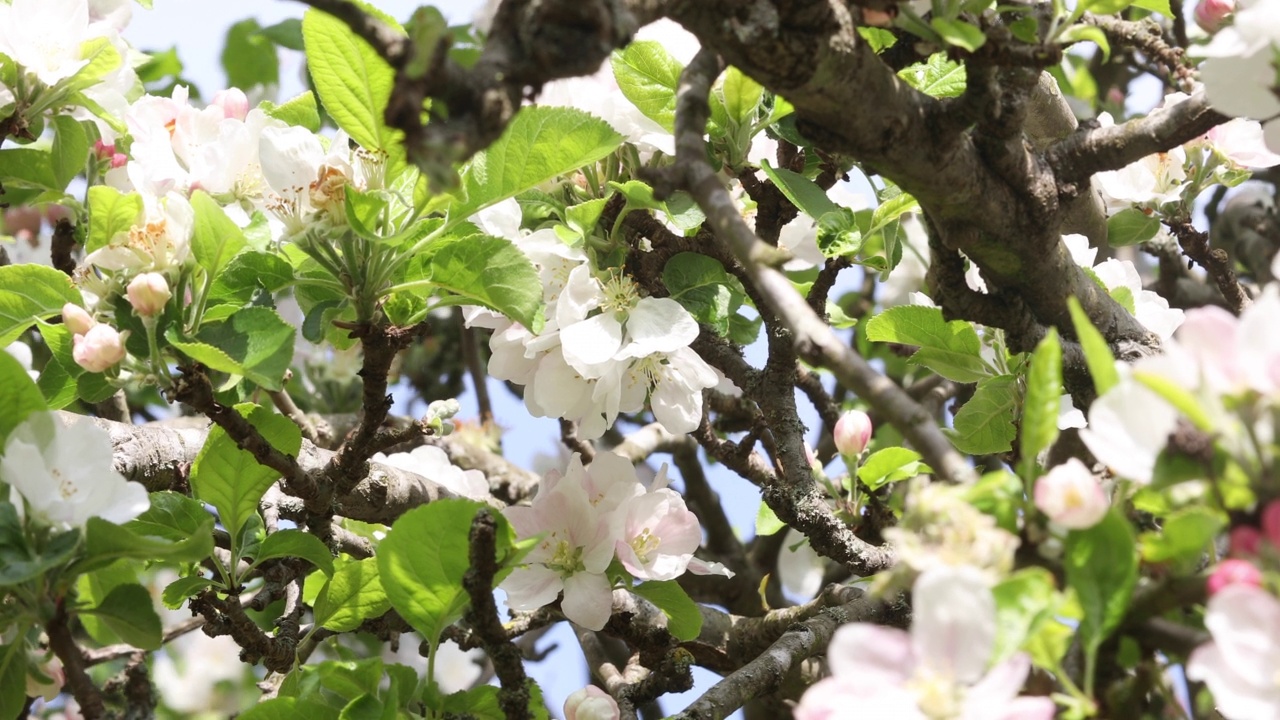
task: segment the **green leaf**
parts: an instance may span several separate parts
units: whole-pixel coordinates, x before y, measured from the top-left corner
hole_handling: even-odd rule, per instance
[[[1204,552],[1226,523],[1218,512],[1206,507],[1192,506],[1177,510],[1162,520],[1160,530],[1144,532],[1140,538],[1140,548],[1143,561],[1150,563],[1167,563],[1173,565],[1177,572],[1190,572],[1195,570]]]
[[[226,214],[222,207],[205,192],[198,190],[192,194],[190,200],[194,213],[194,222],[191,241],[191,250],[197,262],[212,276],[216,277],[224,269],[236,255],[247,247],[247,243],[241,230]]]
[[[264,28],[257,33],[267,38],[279,46],[300,52],[304,52],[304,43],[300,20],[296,18],[290,18]]]
[[[223,525],[233,537],[238,534],[250,516],[257,514],[258,503],[267,490],[281,476],[275,470],[259,464],[251,453],[238,447],[220,426],[210,427],[206,440],[191,468],[190,481],[193,495],[216,508]],[[301,447],[301,433],[298,427],[286,417],[260,406],[245,405],[236,407],[270,444],[281,453],[296,457]]]
[[[278,697],[259,702],[237,716],[237,720],[296,720],[301,717],[310,720],[328,720],[337,718],[337,712],[325,704],[311,700],[306,700],[290,697]]]
[[[0,176],[8,188],[19,187],[45,191],[59,191],[57,178],[53,168],[53,156],[50,149],[42,147],[13,147],[0,150]]]
[[[125,523],[124,527],[142,535],[181,541],[201,531],[211,518],[203,503],[173,491],[151,492],[151,506],[141,515]]]
[[[68,303],[83,306],[83,300],[78,290],[67,275],[51,267],[31,264],[0,266],[0,349],[13,342],[39,319],[46,319],[60,315],[64,305]]]
[[[911,478],[918,475],[931,472],[929,466],[920,462],[922,456],[916,451],[901,447],[886,447],[870,455],[857,470],[857,477],[872,492],[887,484]]]
[[[162,593],[162,601],[169,609],[178,609],[185,600],[201,591],[214,585],[214,580],[202,576],[195,575],[177,579],[165,587]]]
[[[545,181],[595,162],[613,152],[624,140],[608,123],[582,111],[565,107],[532,106],[521,109],[498,141],[472,159],[463,174],[465,199],[450,209],[450,217],[457,220],[468,218],[477,211],[536,186]]]
[[[338,125],[365,149],[389,151],[400,145],[402,133],[389,129],[382,119],[394,84],[394,70],[370,45],[352,31],[347,24],[331,15],[313,9],[306,12],[302,22],[302,30],[310,75],[325,109]]]
[[[208,295],[210,305],[229,304],[239,307],[250,303],[257,296],[274,293],[290,285],[294,279],[293,270],[287,261],[272,253],[249,250],[234,256],[223,270],[217,274]],[[206,313],[205,322],[215,320]]]
[[[1085,650],[1088,667],[1092,670],[1098,647],[1119,625],[1127,611],[1138,576],[1139,560],[1133,528],[1118,510],[1113,508],[1099,524],[1089,529],[1069,531],[1065,544],[1063,562],[1068,584],[1075,592],[1084,613],[1077,632]]]
[[[275,44],[262,33],[262,29],[256,19],[249,18],[233,24],[228,30],[221,58],[222,65],[226,73],[228,86],[249,89],[259,85],[272,86],[279,84],[279,63]]]
[[[178,543],[162,538],[139,535],[129,528],[94,517],[86,523],[85,544],[85,555],[72,569],[78,572],[87,572],[121,558],[156,561],[185,562],[198,562],[210,556],[213,550],[213,528],[214,520],[211,516],[198,532]]]
[[[261,108],[266,115],[291,125],[305,128],[313,132],[318,132],[321,126],[318,107],[314,93],[308,90],[278,106],[266,100],[262,103]]]
[[[144,208],[141,196],[137,193],[123,194],[110,186],[96,185],[89,188],[88,195],[89,221],[90,225],[85,248],[86,252],[92,252],[110,244],[117,235],[128,232],[141,216]]]
[[[1156,216],[1147,214],[1137,208],[1129,208],[1120,211],[1107,220],[1108,243],[1113,247],[1118,247],[1138,244],[1154,238],[1159,231],[1162,223]]]
[[[631,588],[632,592],[648,600],[661,609],[668,620],[668,631],[678,640],[684,642],[696,639],[701,631],[703,620],[698,606],[675,581],[648,581]]]
[[[930,24],[947,43],[971,52],[975,51],[985,44],[987,38],[981,29],[963,21],[937,17],[933,17]]]
[[[90,146],[82,123],[69,115],[58,115],[53,119],[55,132],[51,153],[51,167],[55,181],[54,191],[63,191],[78,174],[84,171],[88,159]]]
[[[535,332],[540,331],[544,322],[541,281],[532,263],[522,251],[507,239],[488,235],[449,235],[431,242],[423,252],[413,259],[410,273],[445,291],[498,311]]]
[[[95,608],[79,611],[83,614],[92,614],[105,623],[123,642],[144,650],[156,650],[162,645],[162,627],[161,622],[152,605],[151,596],[147,589],[136,583],[117,586]]]
[[[1159,13],[1167,17],[1173,17],[1169,0],[1134,0],[1133,6]]]
[[[721,82],[713,88],[713,93],[722,104],[728,116],[735,124],[744,125],[752,121],[763,97],[763,86],[743,73],[735,67],[728,67]]]
[[[1020,452],[1023,464],[1023,478],[1029,481],[1033,479],[1037,456],[1044,450],[1051,446],[1058,436],[1058,416],[1061,405],[1062,387],[1062,352],[1056,329],[1051,328],[1032,354],[1027,375],[1020,439]]]
[[[967,82],[965,65],[947,59],[946,53],[936,53],[929,57],[927,61],[906,67],[898,73],[901,78],[917,90],[933,97],[956,97],[963,93]]]
[[[0,349],[0,448],[3,448],[9,434],[31,414],[47,409],[44,397],[23,366],[12,356]]]
[[[683,252],[672,257],[663,269],[663,282],[670,293],[671,299],[675,300],[693,315],[696,320],[709,326],[722,336],[728,334],[730,318],[741,303],[745,293],[737,279],[729,275],[719,261],[699,253]]]
[[[452,499],[434,502],[407,512],[396,521],[378,549],[377,562],[384,589],[396,611],[434,647],[444,628],[460,618],[469,601],[462,585],[463,576],[469,567],[469,536],[472,519],[484,507],[474,501]],[[513,531],[500,515],[493,514],[499,525],[497,553],[504,557],[513,543]]]
[[[1105,340],[1086,315],[1077,298],[1069,297],[1067,301],[1075,333],[1082,347],[1087,366],[1093,379],[1098,396],[1103,395],[1120,381],[1114,358]]]
[[[284,529],[268,535],[258,548],[253,560],[255,566],[268,559],[287,557],[297,557],[305,559],[322,571],[325,575],[332,576],[334,572],[334,558],[328,547],[317,537],[301,530],[291,529]]]
[[[841,208],[830,199],[822,188],[804,176],[784,168],[774,168],[768,160],[761,160],[761,168],[778,189],[800,210],[815,220],[821,219],[829,213],[838,212]]]
[[[669,54],[660,42],[650,40],[634,41],[623,49],[613,52],[611,63],[620,91],[641,113],[661,126],[669,132],[673,132],[676,101],[675,94],[683,65]]]
[[[971,323],[960,320],[945,322],[940,308],[907,305],[891,308],[871,318],[866,324],[868,340],[918,346],[922,349],[912,357],[912,363],[923,365],[956,382],[976,382],[988,378],[992,373],[981,356],[981,342]]]
[[[957,449],[965,453],[979,455],[1005,452],[1011,449],[1016,432],[1013,422],[1013,414],[1017,401],[1017,379],[1010,375],[1002,375],[985,379],[979,382],[973,397],[955,414],[954,429],[947,433]]]
[[[1059,602],[1053,575],[1046,569],[1033,567],[1019,570],[1003,580],[992,589],[997,609],[997,643],[991,662],[999,663],[1010,657],[1034,636],[1040,625],[1051,618]]]
[[[48,570],[66,563],[80,546],[81,534],[76,530],[58,533],[44,543],[38,553],[27,540],[23,524],[19,519],[14,505],[0,502],[0,587],[12,586],[27,582],[43,574]]]
[[[138,575],[134,565],[123,558],[91,572],[80,575],[76,580],[76,593],[81,606],[91,608],[100,605],[114,589],[121,586],[138,583]],[[121,638],[100,618],[92,614],[82,614],[79,619],[85,630],[97,643],[107,645],[121,642]]]
[[[20,641],[8,646],[0,646],[0,717],[9,718],[25,717],[27,710],[26,682],[27,678],[27,655],[25,651],[25,642]]]
[[[180,339],[175,332],[168,333],[167,338],[173,346],[188,356],[213,370],[241,376],[268,390],[280,390],[292,359],[296,331],[294,327],[282,319],[276,311],[266,307],[251,306],[239,310],[224,321],[203,325],[197,335],[198,342]]]
[[[342,632],[354,630],[367,619],[379,617],[390,609],[391,603],[380,581],[377,558],[350,560],[341,557],[336,562],[332,577],[324,584],[313,605],[316,623],[331,630]]]
[[[760,536],[767,536],[772,535],[786,528],[786,524],[779,519],[771,508],[765,502],[761,502],[756,515],[755,528],[756,534]]]
[[[1068,27],[1059,37],[1059,41],[1064,44],[1082,41],[1089,41],[1095,43],[1102,53],[1102,58],[1104,63],[1109,59],[1111,52],[1109,41],[1104,31],[1097,26],[1080,24]],[[1029,17],[1023,19],[1030,20],[1034,26],[1034,19]]]
[[[1119,13],[1132,4],[1132,0],[1083,0],[1077,9],[1075,14],[1080,15],[1084,12],[1091,12],[1097,15],[1105,15]]]

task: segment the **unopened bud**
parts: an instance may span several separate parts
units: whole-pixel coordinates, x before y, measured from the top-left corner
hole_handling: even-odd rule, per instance
[[[216,106],[222,109],[225,117],[244,121],[249,109],[249,100],[243,91],[237,88],[229,88],[217,92],[213,98],[211,105]]]
[[[1206,33],[1213,34],[1222,28],[1235,9],[1235,0],[1200,0],[1194,11],[1194,17],[1196,22]]]
[[[87,311],[79,306],[71,303],[66,303],[62,310],[62,316],[64,324],[73,335],[83,335],[89,332],[97,323]]]
[[[161,313],[172,295],[165,277],[158,273],[151,272],[138,275],[129,284],[126,291],[129,302],[140,317],[153,317]]]
[[[618,720],[621,716],[620,708],[615,700],[606,692],[595,686],[588,686],[571,694],[566,700],[564,707],[565,720]]]
[[[870,418],[865,412],[854,410],[844,413],[837,422],[834,431],[834,441],[839,452],[846,457],[856,457],[864,451],[869,443],[873,433],[873,426]]]
[[[125,336],[110,326],[101,323],[92,327],[87,333],[75,335],[73,339],[73,358],[78,365],[91,372],[102,372],[120,362],[126,355],[124,344]]]
[[[1242,584],[1260,587],[1262,582],[1262,575],[1260,570],[1250,562],[1238,559],[1227,559],[1220,562],[1207,580],[1207,591],[1212,595],[1231,585]]]
[[[1280,500],[1274,500],[1266,505],[1262,513],[1261,522],[1262,534],[1271,544],[1274,548],[1280,548]]]

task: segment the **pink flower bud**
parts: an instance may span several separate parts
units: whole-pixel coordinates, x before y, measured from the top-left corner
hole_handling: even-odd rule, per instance
[[[616,701],[606,692],[595,686],[588,686],[571,694],[566,700],[564,707],[565,720],[618,720],[621,716],[620,709]]]
[[[105,143],[100,139],[95,141],[93,148],[95,157],[102,162],[110,161],[112,157],[116,154],[116,146],[112,143]]]
[[[1196,22],[1206,33],[1213,34],[1223,27],[1226,21],[1235,9],[1235,0],[1199,0],[1194,12],[1194,18]]]
[[[1207,589],[1210,595],[1215,594],[1230,585],[1241,584],[1260,587],[1262,582],[1262,575],[1259,569],[1248,561],[1237,559],[1226,559],[1219,563],[1208,579],[1207,584]]]
[[[1084,464],[1072,457],[1067,462],[1053,468],[1036,482],[1034,493],[1034,504],[1054,523],[1070,529],[1085,529],[1097,524],[1107,513],[1109,501],[1099,482]]]
[[[1280,500],[1274,500],[1266,505],[1262,513],[1261,522],[1262,534],[1273,547],[1280,549]]]
[[[837,422],[834,431],[834,441],[839,452],[845,457],[855,457],[861,454],[866,448],[873,434],[873,429],[871,419],[865,412],[854,410],[844,413]]]
[[[128,156],[122,153],[114,153],[111,157],[110,162],[110,168],[115,169],[122,167],[128,163]]]
[[[33,206],[21,206],[11,208],[4,211],[3,220],[3,226],[6,232],[20,238],[26,238],[35,236],[40,232],[42,225],[42,216],[40,210]]]
[[[166,280],[162,274],[152,272],[138,275],[128,285],[126,293],[130,303],[139,316],[146,317],[152,317],[162,312],[172,295]]]
[[[216,92],[211,104],[222,109],[225,117],[244,121],[249,109],[248,99],[244,92],[237,88],[230,88]]]
[[[1239,526],[1231,530],[1229,537],[1229,553],[1235,557],[1249,557],[1256,556],[1263,537],[1259,530],[1250,526]]]
[[[71,303],[66,303],[62,310],[62,318],[65,325],[73,335],[83,335],[89,332],[97,323],[87,311],[79,306]]]
[[[73,358],[78,365],[91,372],[102,372],[115,365],[125,357],[124,336],[109,325],[99,323],[84,334],[76,334],[73,339]]]

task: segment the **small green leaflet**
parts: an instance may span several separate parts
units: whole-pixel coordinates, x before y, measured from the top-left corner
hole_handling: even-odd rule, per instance
[[[1029,482],[1033,479],[1037,456],[1058,438],[1058,418],[1062,393],[1062,352],[1056,329],[1051,328],[1049,332],[1033,352],[1026,379],[1027,392],[1023,407],[1023,416],[1020,440],[1020,453],[1022,460],[1022,477]]]
[[[647,117],[656,122],[669,132],[673,132],[676,100],[675,92],[683,65],[669,54],[660,42],[650,40],[634,41],[623,49],[614,52],[611,61],[614,74],[623,95]]]
[[[908,66],[897,73],[901,78],[917,90],[934,97],[958,97],[966,88],[967,76],[964,65],[947,59],[946,53],[934,53],[926,62]]]
[[[879,342],[888,342],[917,346],[921,348],[912,358],[912,362],[925,366],[955,382],[977,382],[994,374],[981,357],[981,342],[971,323],[958,320],[947,322],[943,318],[941,309],[922,306],[898,306],[887,310],[870,319],[866,324],[868,339]]]
[[[1013,420],[1017,399],[1017,379],[1010,375],[1002,375],[981,380],[974,395],[956,414],[954,420],[954,429],[946,431],[956,449],[968,454],[981,455],[1005,452],[1011,449],[1016,432]]]

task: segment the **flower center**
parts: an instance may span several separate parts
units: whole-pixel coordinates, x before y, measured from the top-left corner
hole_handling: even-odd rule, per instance
[[[649,555],[657,550],[660,544],[660,539],[651,533],[650,529],[646,527],[634,538],[629,543],[635,553],[641,564],[647,564]]]
[[[600,307],[605,311],[624,315],[636,307],[640,298],[638,287],[634,282],[617,271],[612,271],[610,277],[602,282],[604,298]]]
[[[918,707],[924,715],[933,720],[949,720],[961,715],[964,702],[964,689],[947,676],[918,669],[915,675],[907,684],[917,700]]]
[[[560,539],[551,558],[545,562],[545,566],[552,570],[557,572],[563,577],[568,577],[584,569],[581,559],[582,549],[571,545],[565,540]]]

